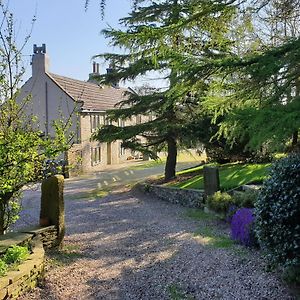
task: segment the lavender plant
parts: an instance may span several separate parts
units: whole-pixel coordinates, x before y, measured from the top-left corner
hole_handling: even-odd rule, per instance
[[[232,239],[246,246],[252,246],[256,243],[255,242],[253,227],[255,218],[254,217],[253,210],[248,208],[239,208],[233,216],[231,222],[231,235]]]

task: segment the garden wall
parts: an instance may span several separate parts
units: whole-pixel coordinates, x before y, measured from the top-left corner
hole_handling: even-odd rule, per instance
[[[162,200],[167,201],[171,203],[178,204],[188,207],[193,208],[204,208],[204,192],[200,190],[192,189],[182,189],[171,187],[167,187],[156,185],[141,184],[140,189]]]
[[[15,270],[9,271],[4,277],[0,278],[0,299],[16,299],[25,292],[33,288],[37,285],[39,279],[43,277],[44,269],[44,265],[45,249],[47,249],[58,246],[58,239],[57,228],[54,226],[50,226],[46,227],[36,227],[30,228],[21,232],[7,234],[0,238],[0,253],[4,254],[7,248],[13,245],[25,245],[29,243],[32,248],[32,252],[27,260],[18,265]]]

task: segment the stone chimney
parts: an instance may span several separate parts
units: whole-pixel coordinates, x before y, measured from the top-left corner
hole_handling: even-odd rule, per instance
[[[43,43],[41,47],[38,47],[35,43],[33,47],[33,48],[32,67],[32,77],[39,76],[40,74],[48,72],[49,68],[49,58],[47,54],[46,53],[46,45],[44,44]]]
[[[99,70],[99,63],[96,63],[94,60],[93,65],[93,70],[92,70],[93,72],[89,74],[89,77],[88,82],[96,83],[98,84],[97,80],[95,78],[100,75]]]

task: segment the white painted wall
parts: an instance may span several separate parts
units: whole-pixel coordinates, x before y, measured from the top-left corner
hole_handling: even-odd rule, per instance
[[[53,135],[54,131],[52,125],[54,120],[63,120],[66,122],[71,115],[72,125],[70,131],[76,132],[76,138],[73,142],[77,142],[77,135],[79,122],[79,118],[76,113],[80,109],[79,104],[74,101],[47,75],[49,60],[46,54],[43,53],[33,54],[32,69],[33,73],[31,78],[24,84],[17,99],[19,103],[30,94],[31,99],[25,108],[28,114],[32,114],[38,118],[39,129],[47,134]]]

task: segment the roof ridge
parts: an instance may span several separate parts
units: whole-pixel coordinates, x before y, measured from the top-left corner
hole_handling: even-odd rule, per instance
[[[111,88],[119,90],[128,90],[128,88],[124,87],[118,87],[118,88],[108,85],[102,85],[92,82],[76,79],[62,75],[57,74],[49,72],[47,72],[47,74],[53,77],[53,76],[55,77],[56,76],[61,78],[78,82],[83,83],[89,85],[91,85],[95,87],[103,89],[106,88]]]
[[[82,80],[76,79],[69,77],[53,73],[49,72],[46,73],[53,77],[57,77],[56,76],[61,78],[64,79],[70,80],[78,82],[85,84],[92,85],[98,87],[99,87],[99,85],[95,83]]]
[[[94,83],[79,80],[59,75],[53,73],[47,72],[46,75],[66,94],[75,102],[80,102],[83,104],[82,108],[92,110],[103,110],[110,109],[114,108],[117,103],[126,99],[127,97],[125,93],[129,89],[125,88],[117,88],[110,86],[106,86],[102,87]]]

